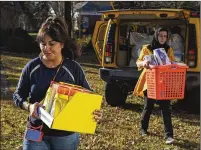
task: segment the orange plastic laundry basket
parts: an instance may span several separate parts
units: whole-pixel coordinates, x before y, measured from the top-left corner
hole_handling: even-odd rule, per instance
[[[150,98],[160,100],[165,100],[182,99],[184,98],[184,94],[186,75],[186,68],[187,70],[188,66],[182,66],[175,64],[170,64],[172,65],[158,66],[152,66],[152,69],[147,69],[146,73],[147,85],[147,90],[148,98]]]

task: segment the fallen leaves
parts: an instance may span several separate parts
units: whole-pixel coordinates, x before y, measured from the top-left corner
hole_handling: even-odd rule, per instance
[[[200,116],[198,115],[188,114],[184,112],[173,111],[172,116],[173,125],[176,144],[172,145],[165,145],[163,123],[161,115],[159,109],[156,107],[154,110],[150,120],[149,128],[150,136],[141,137],[139,132],[140,126],[140,121],[141,113],[143,106],[143,100],[137,97],[129,96],[125,105],[121,107],[111,107],[103,100],[102,108],[103,110],[103,119],[97,126],[95,135],[81,134],[80,139],[80,144],[79,149],[82,150],[86,149],[91,150],[161,150],[196,150],[200,149]],[[12,99],[12,93],[10,92],[8,96],[7,95],[8,100],[1,99],[1,132],[2,130],[1,139],[1,146],[6,150],[14,149],[22,144],[23,137],[26,123],[27,115],[24,111],[14,106]],[[89,65],[83,65],[83,67],[86,72],[87,79],[94,90],[99,94],[104,95],[104,82],[100,78],[98,74],[98,68],[100,67],[97,61],[94,60],[96,57],[94,53],[87,53],[90,55],[85,56],[79,60],[79,62],[90,63],[90,59],[93,59],[93,63]],[[15,72],[12,70],[17,63],[17,68],[22,68],[29,59],[21,57],[18,55],[12,55],[12,53],[4,53],[1,57],[7,62],[3,62],[7,67],[6,73],[8,76],[8,82],[12,82],[11,77],[15,75],[15,78],[19,78],[20,73],[20,69],[16,69]],[[13,84],[8,88],[14,90]]]

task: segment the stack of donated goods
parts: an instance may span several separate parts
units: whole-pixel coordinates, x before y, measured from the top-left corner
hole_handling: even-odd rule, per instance
[[[170,65],[171,63],[170,59],[168,57],[166,52],[164,48],[157,48],[159,49],[155,49],[154,48],[153,53],[152,55],[146,55],[144,58],[144,60],[147,60],[151,63],[149,64],[155,66],[166,65]],[[186,65],[183,63],[171,62],[174,64],[182,65]]]
[[[151,55],[146,55],[143,60],[146,60],[150,62],[151,68],[146,70],[147,89],[148,97],[150,98],[160,100],[166,100],[183,99],[184,97],[185,82],[186,76],[186,70],[188,67],[186,64],[182,63],[175,62],[171,62],[166,53],[165,49],[163,48],[153,49],[153,54]]]
[[[131,32],[130,35],[130,41],[129,41],[130,43],[128,44],[133,45],[131,53],[131,59],[129,63],[129,66],[132,67],[137,67],[136,62],[136,61],[138,58],[143,45],[145,45],[151,43],[151,42],[153,38],[154,37],[145,33]]]

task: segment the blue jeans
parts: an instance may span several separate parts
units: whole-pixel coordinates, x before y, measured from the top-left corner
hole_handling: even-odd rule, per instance
[[[79,145],[79,134],[77,133],[72,134],[67,136],[46,136],[44,135],[42,140],[41,142],[37,142],[29,141],[25,139],[24,138],[23,146],[23,150],[77,150]]]

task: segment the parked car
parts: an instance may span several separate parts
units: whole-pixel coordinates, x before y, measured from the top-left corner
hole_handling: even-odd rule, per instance
[[[128,9],[122,9],[120,10],[111,10],[102,12],[102,21],[97,21],[95,27],[92,39],[92,43],[98,59],[102,67],[100,70],[100,77],[106,82],[105,95],[107,103],[113,106],[118,106],[124,104],[129,93],[132,93],[141,72],[137,68],[136,63],[135,63],[141,49],[144,44],[148,44],[152,38],[155,28],[162,26],[168,28],[171,36],[171,29],[177,26],[181,33],[178,33],[182,40],[180,45],[183,45],[183,50],[179,53],[175,51],[178,60],[182,61],[188,65],[186,81],[186,90],[185,103],[188,106],[193,105],[195,110],[200,110],[200,64],[200,22],[199,13],[188,11],[190,10],[178,9],[140,9],[136,10]]]

